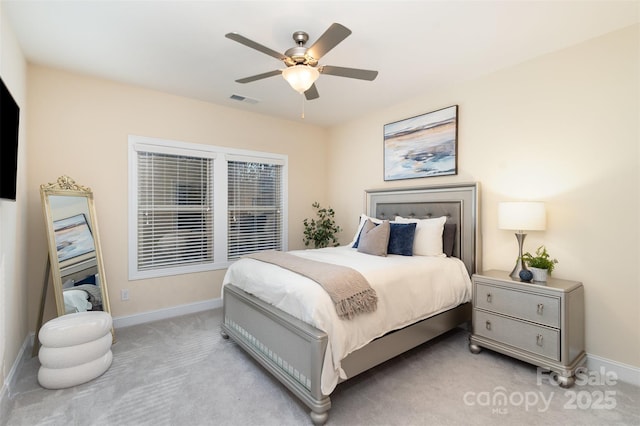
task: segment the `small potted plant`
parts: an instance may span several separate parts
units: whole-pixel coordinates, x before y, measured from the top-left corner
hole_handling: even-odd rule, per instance
[[[523,255],[522,258],[529,268],[533,275],[533,281],[546,282],[547,278],[547,275],[550,275],[558,262],[555,258],[551,258],[545,246],[543,245],[538,248],[535,253],[535,256],[528,252]]]
[[[334,217],[335,213],[332,208],[320,208],[320,204],[315,201],[312,205],[317,211],[318,219],[304,219],[304,243],[306,247],[312,242],[315,248],[323,248],[331,245],[335,247],[339,245],[336,234],[342,230],[335,222]]]

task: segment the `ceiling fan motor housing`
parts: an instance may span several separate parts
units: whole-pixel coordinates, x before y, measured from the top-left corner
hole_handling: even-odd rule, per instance
[[[318,60],[306,54],[308,49],[302,46],[297,46],[289,49],[285,52],[286,60],[284,61],[287,66],[302,65],[308,65],[314,67],[318,65]]]
[[[318,60],[312,57],[307,54],[308,49],[304,47],[304,46],[309,39],[308,33],[301,31],[297,31],[293,33],[292,37],[297,46],[290,48],[285,52],[286,60],[284,61],[287,66],[306,65],[314,67],[318,65]]]

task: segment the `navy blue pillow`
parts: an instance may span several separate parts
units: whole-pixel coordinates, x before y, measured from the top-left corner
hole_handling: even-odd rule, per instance
[[[391,223],[390,235],[387,252],[389,254],[396,254],[406,256],[413,256],[413,246],[416,227],[417,223],[409,223],[405,224],[397,223]]]
[[[360,235],[362,231],[362,229],[360,229],[360,231],[353,245],[352,244],[352,248],[358,248],[359,245]]]
[[[417,223],[411,223],[404,224],[398,223],[390,223],[390,235],[387,252],[389,254],[397,254],[407,256],[413,256],[413,245]],[[359,235],[352,247],[357,248],[359,243],[360,235]]]

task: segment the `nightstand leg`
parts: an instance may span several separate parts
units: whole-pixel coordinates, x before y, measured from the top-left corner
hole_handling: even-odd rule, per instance
[[[481,351],[481,347],[473,343],[469,343],[469,349],[471,353],[476,354],[480,353]]]
[[[565,388],[569,388],[573,386],[575,382],[575,376],[562,376],[558,375],[557,377],[557,381],[558,381],[560,387]]]

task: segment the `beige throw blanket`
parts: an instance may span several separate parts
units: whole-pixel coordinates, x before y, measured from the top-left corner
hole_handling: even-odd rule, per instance
[[[309,278],[322,286],[332,299],[339,317],[350,319],[357,314],[376,311],[377,306],[377,294],[364,277],[357,271],[349,267],[306,259],[281,251],[270,250],[247,255],[246,257],[276,265]]]

